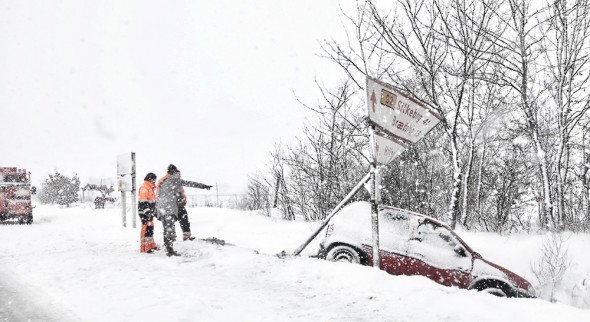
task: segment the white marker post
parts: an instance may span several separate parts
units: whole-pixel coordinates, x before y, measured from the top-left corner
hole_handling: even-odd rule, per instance
[[[136,175],[135,153],[133,152],[117,155],[117,174],[118,188],[121,192],[122,216],[122,221],[123,227],[126,227],[126,192],[131,192],[131,197],[132,203],[131,207],[132,211],[132,227],[136,229],[136,215],[137,197],[135,193]]]
[[[371,210],[373,237],[373,266],[380,269],[378,205],[381,201],[377,191],[381,173],[374,173],[377,165],[387,165],[407,149],[408,145],[417,143],[443,119],[438,114],[414,99],[399,92],[392,86],[367,76],[366,82],[368,117],[371,124],[370,140],[372,156],[371,171]]]

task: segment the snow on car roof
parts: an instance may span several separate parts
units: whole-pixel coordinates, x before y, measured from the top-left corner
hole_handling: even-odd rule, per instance
[[[350,217],[357,217],[359,213],[365,213],[370,214],[371,210],[371,206],[370,202],[364,201],[358,201],[350,204],[343,208],[335,218],[340,217],[344,217],[350,220]],[[386,209],[390,210],[394,210],[401,213],[411,215],[418,216],[450,229],[445,223],[435,218],[419,213],[400,208],[395,207],[386,205],[379,205],[379,211]]]

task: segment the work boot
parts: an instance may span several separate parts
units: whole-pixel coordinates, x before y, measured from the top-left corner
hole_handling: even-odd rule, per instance
[[[168,257],[175,256],[180,256],[180,254],[175,251],[174,250],[172,247],[168,247],[166,248],[167,252],[166,254]]]
[[[169,257],[174,256],[182,256],[179,253],[173,250],[168,252],[167,253],[166,255]]]

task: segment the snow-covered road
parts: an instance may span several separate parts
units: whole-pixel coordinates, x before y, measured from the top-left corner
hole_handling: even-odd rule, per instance
[[[40,321],[55,322],[72,322],[80,320],[72,314],[73,313],[66,309],[61,304],[54,301],[41,289],[35,289],[31,288],[30,284],[17,278],[23,274],[17,274],[4,265],[0,265],[0,322]]]
[[[224,239],[236,246],[222,246],[198,240],[174,244],[183,257],[168,258],[161,252],[150,254],[139,254],[139,228],[121,228],[120,210],[116,208],[97,210],[88,207],[62,208],[55,206],[37,206],[34,225],[0,225],[0,266],[6,267],[31,289],[39,290],[83,321],[379,321],[590,321],[590,311],[559,303],[554,304],[538,299],[514,299],[498,298],[485,294],[440,286],[423,277],[392,276],[369,267],[340,263],[332,263],[304,256],[281,259],[273,255],[282,250],[293,251],[313,228],[309,223],[283,221],[233,210],[208,208],[189,209],[193,231],[199,238],[214,237]],[[470,234],[465,238],[485,256],[500,257],[500,262],[531,280],[530,272],[525,271],[523,257],[533,256],[536,250],[522,253],[522,247],[529,247],[530,238],[507,238],[483,234]],[[156,243],[161,244],[161,226],[156,225]],[[315,254],[316,241],[305,250],[306,255]],[[587,263],[583,261],[578,265],[578,270],[587,270]],[[492,252],[499,247],[507,247],[501,251]]]

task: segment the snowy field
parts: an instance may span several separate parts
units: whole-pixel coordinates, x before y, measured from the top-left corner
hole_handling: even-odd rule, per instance
[[[556,296],[558,303],[537,299],[521,299],[499,298],[486,294],[441,286],[423,277],[392,276],[372,268],[352,264],[328,262],[308,257],[316,253],[319,240],[313,241],[301,257],[281,259],[273,255],[283,250],[291,253],[313,230],[312,224],[301,222],[288,222],[241,211],[213,208],[188,208],[193,234],[200,238],[216,237],[232,244],[223,246],[197,240],[192,242],[175,242],[175,248],[184,256],[169,258],[161,251],[154,254],[139,254],[139,228],[122,228],[120,208],[94,210],[89,204],[68,208],[37,205],[34,224],[27,226],[0,224],[0,279],[17,286],[31,301],[38,301],[61,320],[88,321],[479,321],[590,321],[590,296],[589,281],[582,285],[582,281],[590,272],[590,257],[587,250],[590,243],[590,234],[568,234],[567,246],[572,263]],[[531,270],[531,262],[538,259],[542,235],[519,234],[507,236],[459,231],[463,239],[486,258],[508,268],[539,286]],[[162,225],[156,221],[156,243],[162,244]],[[7,312],[0,311],[0,321],[6,320]]]

